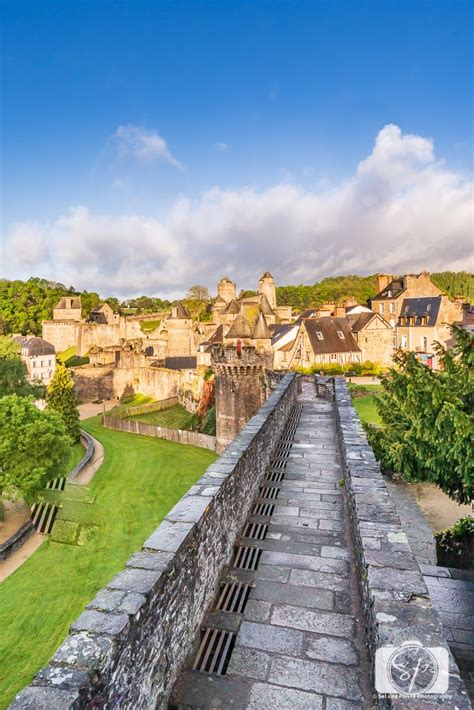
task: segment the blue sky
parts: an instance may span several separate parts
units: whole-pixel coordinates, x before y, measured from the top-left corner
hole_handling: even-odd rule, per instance
[[[234,239],[258,243],[258,268],[263,265],[273,223],[286,220],[288,233],[277,238],[290,242],[296,226],[277,198],[269,207],[274,189],[285,184],[310,199],[341,189],[357,175],[357,166],[373,153],[376,137],[388,123],[399,127],[402,136],[413,135],[433,140],[434,152],[420,167],[456,176],[456,185],[463,195],[473,170],[472,125],[472,3],[461,0],[400,0],[284,2],[105,2],[3,1],[1,9],[4,37],[3,120],[2,133],[4,270],[13,276],[37,273],[61,280],[70,276],[78,286],[92,286],[75,261],[93,253],[91,231],[104,251],[113,232],[120,233],[120,252],[114,265],[101,263],[90,279],[104,278],[105,286],[116,292],[133,290],[132,285],[107,276],[123,272],[145,229],[150,246],[147,262],[155,265],[145,289],[173,293],[173,281],[161,271],[175,268],[170,240],[185,258],[190,249],[183,237],[207,211],[202,231],[219,222],[223,231],[211,243],[201,231],[193,240],[202,247],[187,269],[175,274],[176,278],[212,279],[215,268],[231,268],[242,279],[254,274],[245,251],[229,245]],[[372,264],[356,262],[354,256],[340,261],[326,250],[317,261],[317,249],[350,215],[338,215],[333,223],[311,236],[312,216],[295,237],[295,247],[310,246],[315,260],[310,269],[293,261],[288,276],[312,281],[336,269],[373,272]],[[240,209],[256,210],[241,199],[244,189],[253,190],[260,209],[267,207],[266,225],[252,237],[250,227],[222,217],[222,205],[240,194]],[[50,246],[83,234],[87,247],[61,263]],[[409,225],[403,238],[429,239],[428,225]],[[87,209],[89,217],[71,232],[70,209]],[[203,193],[219,188],[218,211],[203,204]],[[434,242],[449,238],[457,213]],[[285,253],[272,265],[283,279]],[[397,257],[394,234],[393,270],[409,263]],[[473,225],[465,222],[456,226],[456,240]],[[453,264],[465,258],[470,240],[465,241]],[[33,239],[39,243],[25,259],[25,242]],[[427,205],[436,199],[431,178]],[[122,220],[141,219],[136,229]],[[405,183],[396,187],[398,197],[408,189]],[[348,246],[340,235],[339,252]],[[453,195],[453,204],[459,205],[460,194]],[[202,259],[202,250],[209,249],[208,259]],[[182,211],[183,199],[192,206]],[[180,231],[169,227],[178,220]],[[213,248],[222,253],[216,261]]]

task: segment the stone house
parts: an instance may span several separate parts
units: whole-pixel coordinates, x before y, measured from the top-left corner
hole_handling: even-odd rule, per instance
[[[404,298],[424,297],[441,295],[441,290],[432,283],[429,272],[422,272],[419,274],[409,274],[399,277],[394,277],[388,274],[377,274],[377,295],[370,299],[370,307],[380,315],[394,327],[396,326],[400,315]]]
[[[274,351],[274,368],[279,369],[288,369],[296,367],[310,367],[316,364],[328,364],[347,365],[362,362],[362,352],[352,333],[349,321],[343,317],[326,317],[303,319],[299,325],[295,339],[291,342],[281,342],[292,331],[285,333],[273,343]]]
[[[49,385],[56,367],[56,356],[54,346],[40,337],[20,337],[15,338],[21,347],[21,358],[26,364],[29,382],[35,384]]]
[[[63,296],[53,309],[53,321],[69,320],[79,322],[82,320],[81,296]]]
[[[119,320],[119,315],[114,313],[113,309],[107,303],[103,303],[99,305],[90,311],[90,321],[97,323],[104,324],[118,324]]]
[[[350,325],[352,334],[362,353],[362,361],[366,362],[370,361],[378,364],[384,367],[390,367],[393,363],[393,357],[396,347],[396,340],[395,329],[380,315],[369,309],[365,309],[359,313],[359,308],[353,308],[347,312],[346,317]]]
[[[412,298],[404,298],[402,302],[396,330],[397,342],[397,348],[403,351],[412,351],[416,353],[418,358],[430,367],[436,368],[438,364],[435,348],[436,341],[446,345],[452,339],[449,326],[456,322],[462,323],[463,317],[463,305],[460,301],[451,302],[445,294],[436,296]]]

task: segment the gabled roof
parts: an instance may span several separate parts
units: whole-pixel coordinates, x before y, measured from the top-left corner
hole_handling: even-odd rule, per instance
[[[264,316],[262,312],[260,312],[259,316],[252,333],[252,339],[272,339],[272,334],[268,327]]]
[[[356,314],[347,314],[346,317],[351,327],[352,332],[359,332],[365,329],[374,320],[379,320],[388,328],[392,327],[381,315],[375,312],[371,311],[366,311]]]
[[[190,314],[182,303],[182,302],[178,301],[173,307],[173,309],[176,309],[176,315],[172,315],[171,317],[173,318],[182,319],[186,319],[190,318]]]
[[[425,325],[425,327],[432,327],[436,325],[439,314],[441,302],[441,296],[436,296],[432,297],[412,298],[406,298],[403,300],[398,323],[399,326],[408,326],[412,325],[418,327]],[[415,318],[414,324],[405,323],[402,319],[408,317]],[[423,318],[427,319],[425,324],[421,323]]]
[[[108,310],[112,310],[109,304],[105,303],[102,303],[97,306],[91,310],[91,314],[94,313],[100,313]]]
[[[54,310],[59,309],[65,310],[66,309],[81,309],[81,296],[63,296],[54,308]]]
[[[232,299],[228,304],[224,311],[225,314],[238,314],[240,311],[241,307],[236,299]]]
[[[350,324],[346,318],[322,317],[324,318],[312,318],[304,320],[302,326],[306,329],[314,354],[324,354],[348,352],[360,352],[360,349],[355,340],[351,332]],[[338,332],[342,332],[344,338],[339,337]],[[322,335],[322,339],[318,336],[318,332]]]
[[[252,338],[252,330],[250,325],[247,319],[243,315],[239,313],[230,328],[226,335],[227,338]]]
[[[26,342],[21,343],[22,350],[25,350],[27,355],[30,356],[51,355],[55,354],[55,347],[50,343],[40,337],[27,338]]]
[[[282,337],[288,333],[291,329],[295,327],[295,324],[290,323],[288,324],[273,324],[268,327],[272,334],[272,344],[274,344]]]
[[[301,312],[295,322],[296,324],[301,323],[303,319],[314,317],[316,316],[316,311],[317,311],[316,307],[311,309],[306,309]]]
[[[403,286],[403,279],[398,278],[391,281],[384,289],[370,300],[383,300],[389,298],[398,298],[405,290]],[[390,296],[387,294],[391,292]]]

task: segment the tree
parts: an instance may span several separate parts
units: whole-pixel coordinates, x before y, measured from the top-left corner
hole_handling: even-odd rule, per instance
[[[386,468],[401,472],[407,480],[426,480],[434,482],[450,497],[460,503],[470,503],[474,497],[474,336],[454,325],[451,329],[456,343],[452,351],[437,344],[437,353],[443,369],[439,371],[433,371],[418,361],[413,353],[399,353],[396,358],[396,364],[382,380],[383,393],[376,404],[383,423],[382,430],[368,425],[369,438],[376,454]]]
[[[193,299],[197,300],[204,301],[209,299],[209,291],[207,287],[202,285],[195,285],[190,287],[185,298],[189,299]]]
[[[78,441],[80,436],[79,416],[74,389],[74,382],[71,373],[64,365],[59,363],[57,366],[46,392],[46,401],[47,409],[57,412],[61,417],[66,427],[68,433],[73,441]]]
[[[20,497],[31,503],[38,490],[44,487],[48,480],[62,476],[66,473],[69,460],[71,440],[67,434],[65,426],[59,414],[51,411],[42,412],[28,399],[14,394],[0,398],[0,496],[14,499]]]
[[[15,393],[21,396],[28,396],[34,394],[34,389],[27,380],[27,369],[25,364],[21,359],[19,355],[20,347],[18,343],[8,336],[0,336],[0,397]]]

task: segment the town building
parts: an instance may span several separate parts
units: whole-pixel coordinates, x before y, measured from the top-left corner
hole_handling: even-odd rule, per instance
[[[22,360],[26,363],[28,381],[33,384],[39,384],[48,385],[50,382],[54,373],[56,365],[56,355],[54,346],[40,337],[30,336],[28,337],[18,336],[13,337],[20,345],[21,349],[20,353]]]

